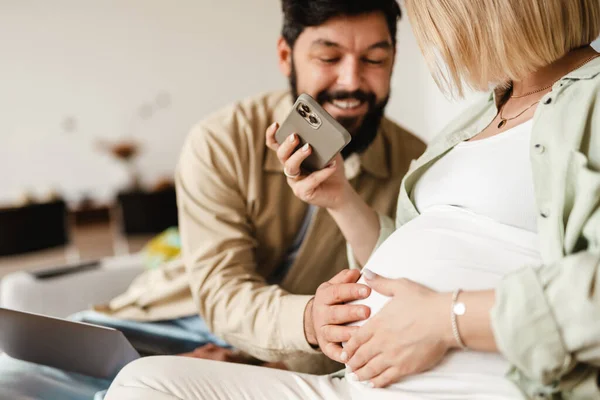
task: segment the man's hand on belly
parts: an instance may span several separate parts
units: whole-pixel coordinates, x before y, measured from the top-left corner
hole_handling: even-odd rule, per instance
[[[308,305],[305,314],[305,332],[308,342],[314,345],[318,344],[325,355],[337,362],[344,362],[341,357],[342,351],[341,343],[348,341],[358,328],[343,325],[363,320],[369,317],[370,309],[365,306],[344,304],[349,302],[367,298],[370,293],[370,287],[357,283],[361,273],[357,270],[343,270],[329,281],[322,284],[317,290],[315,297]]]

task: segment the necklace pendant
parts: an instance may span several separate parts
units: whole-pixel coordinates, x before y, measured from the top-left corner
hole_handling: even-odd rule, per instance
[[[506,119],[501,119],[500,123],[498,125],[498,129],[500,129],[506,125],[507,121]]]

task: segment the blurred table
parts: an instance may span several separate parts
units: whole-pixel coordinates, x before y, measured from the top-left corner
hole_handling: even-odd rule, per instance
[[[115,239],[114,228],[109,221],[104,221],[100,220],[94,223],[72,224],[72,245],[79,253],[79,257],[81,261],[96,259],[115,255],[114,249]],[[14,256],[0,257],[0,278],[9,273],[21,270],[31,270],[56,265],[56,266],[64,264],[69,261],[69,250],[65,251],[64,246],[59,248],[39,251]],[[119,240],[125,240],[130,254],[139,251],[155,235],[149,234],[143,235],[131,235],[119,238]]]
[[[78,208],[69,210],[66,219],[69,239],[67,246],[7,256],[0,256],[0,277],[15,271],[37,269],[115,256],[137,253],[152,238],[164,230],[178,224],[175,188],[171,186],[166,186],[153,191],[133,191],[120,193],[115,204],[96,204],[90,201],[81,203]]]

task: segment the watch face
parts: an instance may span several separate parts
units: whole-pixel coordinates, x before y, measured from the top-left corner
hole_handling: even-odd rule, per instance
[[[456,303],[453,308],[453,310],[454,314],[459,315],[464,315],[466,311],[466,307],[464,303]]]

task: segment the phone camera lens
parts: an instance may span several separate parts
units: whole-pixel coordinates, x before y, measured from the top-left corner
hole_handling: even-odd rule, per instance
[[[309,113],[311,112],[310,108],[305,104],[302,104],[301,107],[304,112]]]
[[[317,125],[319,122],[319,120],[315,117],[312,115],[309,118],[309,120],[312,124]]]
[[[304,112],[304,111],[300,109],[299,111],[298,109],[298,113],[304,118],[308,117],[307,116],[306,112]]]

